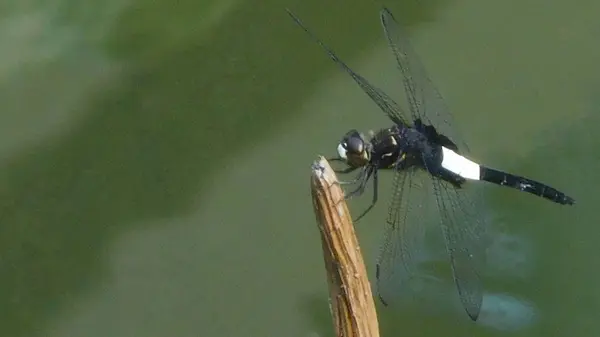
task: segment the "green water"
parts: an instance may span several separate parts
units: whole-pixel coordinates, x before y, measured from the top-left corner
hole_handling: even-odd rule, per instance
[[[372,103],[294,24],[284,11],[288,6],[360,73],[392,93],[402,87],[378,22],[379,3],[297,1],[275,2],[116,1],[7,1],[0,6],[0,99],[0,336],[332,336],[324,270],[309,192],[310,164],[317,154],[332,154],[341,135],[350,128],[378,128],[388,122]],[[573,3],[459,0],[450,3],[424,2],[388,3],[395,14],[410,23],[415,47],[450,105],[475,158],[492,166],[539,179],[572,194],[579,203],[570,209],[502,188],[486,189],[487,214],[493,221],[496,246],[485,282],[484,316],[475,325],[459,310],[394,309],[378,307],[382,336],[504,336],[588,336],[600,333],[596,313],[600,308],[599,273],[595,267],[598,217],[593,214],[599,176],[598,97],[600,43],[599,3],[590,0]],[[358,226],[360,241],[371,271],[381,238],[389,189],[383,188],[381,204]],[[386,174],[381,183],[392,181]]]

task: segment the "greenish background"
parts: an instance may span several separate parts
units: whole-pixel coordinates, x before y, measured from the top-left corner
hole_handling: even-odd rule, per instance
[[[369,129],[386,126],[386,119],[369,100],[286,15],[287,6],[356,70],[391,93],[401,91],[401,82],[379,25],[378,11],[382,2],[312,1],[71,1],[5,1],[0,6],[0,208],[0,336],[332,336],[325,277],[308,185],[311,161],[319,154],[332,154],[342,134],[349,128]],[[449,300],[430,296],[431,307],[378,308],[382,336],[592,336],[600,333],[600,274],[597,262],[598,217],[596,212],[600,138],[596,133],[599,117],[600,1],[580,0],[574,2],[461,0],[447,1],[412,1],[386,3],[398,17],[407,22],[417,51],[448,102],[475,158],[492,166],[539,179],[572,194],[579,203],[570,209],[506,189],[486,188],[486,216],[493,220],[494,233],[482,320],[474,325],[460,309],[429,310]],[[381,237],[389,190],[383,187],[381,204],[357,228],[371,273]],[[352,200],[353,210],[365,203]]]

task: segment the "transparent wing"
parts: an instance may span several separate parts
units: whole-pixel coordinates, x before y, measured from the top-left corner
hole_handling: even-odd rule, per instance
[[[381,90],[372,85],[364,78],[355,72],[336,56],[334,52],[312,33],[288,8],[287,12],[302,29],[318,44],[322,47],[333,61],[339,65],[342,69],[348,73],[361,88],[380,108],[395,124],[412,125],[407,122],[406,115],[402,108],[390,97]]]
[[[449,183],[432,176],[432,184],[440,215],[441,226],[451,263],[453,277],[462,303],[468,314],[475,321],[480,312],[483,297],[481,283],[478,270],[482,263],[484,256],[481,236],[485,227],[482,221],[482,217],[476,212],[476,208],[468,194],[477,195],[474,191],[456,188]],[[380,13],[382,25],[390,47],[396,59],[403,78],[405,92],[413,119],[421,118],[424,123],[434,126],[438,132],[450,138],[458,147],[462,153],[469,153],[469,147],[453,126],[453,117],[439,92],[428,76],[426,71],[412,47],[407,34],[399,25],[389,10],[385,7]]]
[[[441,219],[441,226],[450,260],[454,279],[461,302],[471,319],[476,320],[480,312],[483,298],[481,282],[478,271],[484,261],[484,247],[481,240],[485,229],[483,219],[477,212],[477,207],[470,198],[466,189],[458,189],[447,182],[437,178],[432,177],[434,192]]]
[[[383,244],[380,251],[376,266],[377,292],[382,302],[387,305],[395,301],[403,292],[410,293],[409,286],[410,280],[415,274],[416,269],[424,243],[425,229],[421,215],[427,214],[427,200],[428,192],[425,183],[430,179],[425,172],[413,169],[406,170],[396,170],[392,188],[393,194],[389,205]]]
[[[442,96],[429,77],[425,69],[416,53],[413,49],[407,34],[398,24],[390,11],[384,7],[381,11],[380,16],[382,24],[388,43],[394,54],[403,77],[405,92],[410,108],[411,115],[413,121],[419,117],[427,124],[433,125],[439,133],[443,134],[451,139],[458,147],[461,153],[469,153],[470,151],[467,144],[453,125],[454,121],[451,113]]]

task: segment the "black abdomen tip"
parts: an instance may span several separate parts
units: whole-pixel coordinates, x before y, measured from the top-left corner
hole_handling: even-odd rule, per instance
[[[575,203],[575,199],[571,197],[564,195],[561,201],[563,201],[560,203],[567,205],[574,205]]]

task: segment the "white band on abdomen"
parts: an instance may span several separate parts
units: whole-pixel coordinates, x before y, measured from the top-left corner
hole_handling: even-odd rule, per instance
[[[480,165],[468,159],[445,147],[442,147],[443,154],[442,167],[466,179],[476,180],[480,180]]]

